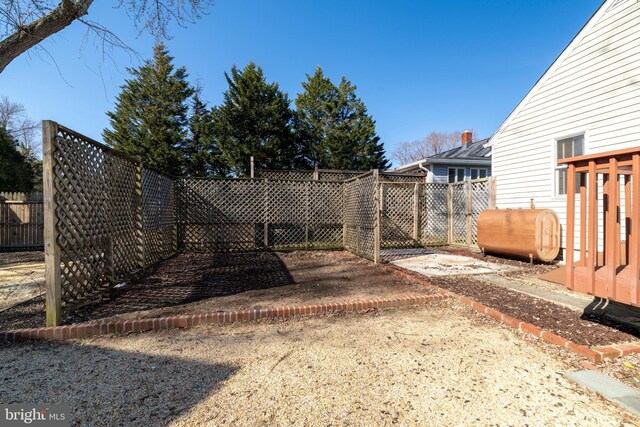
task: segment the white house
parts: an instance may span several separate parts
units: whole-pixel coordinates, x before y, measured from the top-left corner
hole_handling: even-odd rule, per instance
[[[551,208],[557,212],[563,225],[566,221],[566,170],[557,166],[556,160],[561,158],[640,146],[640,0],[606,0],[503,123],[486,145],[492,148],[492,170],[497,179],[497,207],[502,208],[528,208],[533,197],[536,207]],[[565,248],[565,229],[560,247]]]

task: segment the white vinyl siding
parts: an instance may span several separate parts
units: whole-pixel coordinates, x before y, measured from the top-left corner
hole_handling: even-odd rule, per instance
[[[584,134],[584,153],[588,154],[640,146],[640,24],[640,2],[634,1],[619,2],[612,8],[615,2],[609,0],[571,46],[504,124],[492,139],[492,174],[497,177],[497,204],[499,208],[528,208],[533,197],[536,207],[553,209],[558,213],[562,225],[566,223],[566,197],[557,194],[556,171],[557,142],[565,136]],[[561,247],[565,248],[564,227]]]

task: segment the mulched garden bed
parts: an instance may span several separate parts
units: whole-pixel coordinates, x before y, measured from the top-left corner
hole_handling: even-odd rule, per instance
[[[257,252],[214,254],[181,254],[162,263],[148,275],[128,283],[114,293],[113,297],[84,307],[75,312],[65,323],[158,317],[185,314],[292,305],[313,304],[351,300],[400,297],[415,294],[428,294],[434,291],[394,275],[368,261],[346,252],[338,251],[308,251],[278,252],[263,251]],[[0,330],[44,326],[44,304],[41,298],[0,313]]]
[[[428,281],[437,286],[468,297],[476,301],[501,312],[549,331],[579,344],[587,346],[605,345],[633,341],[637,341],[639,336],[628,333],[623,326],[598,320],[598,323],[582,317],[580,313],[556,304],[498,286],[493,285],[465,276],[444,276],[440,277],[429,277]]]

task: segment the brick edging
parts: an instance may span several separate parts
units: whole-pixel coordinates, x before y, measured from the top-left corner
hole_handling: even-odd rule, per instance
[[[446,295],[440,293],[427,295],[413,295],[397,298],[383,298],[367,300],[358,300],[321,304],[278,307],[262,309],[250,309],[234,311],[221,311],[210,313],[202,313],[156,318],[121,320],[99,323],[84,323],[60,326],[0,331],[0,343],[36,340],[62,340],[91,337],[101,335],[131,332],[158,331],[180,328],[189,328],[197,325],[214,324],[227,324],[237,322],[254,321],[276,319],[286,319],[297,316],[320,315],[328,313],[355,312],[381,308],[390,308],[415,305],[447,299]]]
[[[409,271],[401,267],[389,264],[383,264],[384,268],[398,276],[412,281],[440,292],[444,295],[454,298],[478,312],[486,315],[508,326],[537,337],[550,344],[554,344],[588,359],[594,363],[601,363],[606,357],[611,359],[635,353],[640,353],[640,346],[635,344],[624,344],[589,348],[571,341],[549,331],[544,330],[532,324],[525,322],[486,306],[472,299],[440,287],[429,282],[420,277],[419,273]]]

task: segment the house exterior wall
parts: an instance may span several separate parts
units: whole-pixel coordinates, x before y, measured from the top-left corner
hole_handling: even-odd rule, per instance
[[[584,154],[590,154],[640,146],[640,2],[634,0],[609,1],[601,8],[569,47],[519,106],[491,140],[493,173],[497,178],[497,207],[502,208],[528,208],[532,197],[537,207],[550,208],[557,212],[562,224],[566,224],[566,196],[557,196],[555,186],[556,140],[584,133]],[[565,248],[565,231],[563,226],[561,248]]]
[[[465,168],[465,179],[471,179],[471,169],[487,169],[487,177],[491,176],[491,167],[489,164],[485,166],[473,166],[473,167],[462,165],[454,165],[448,166],[432,165],[432,171],[433,173],[431,182],[436,183],[448,183],[448,174],[449,168]]]

